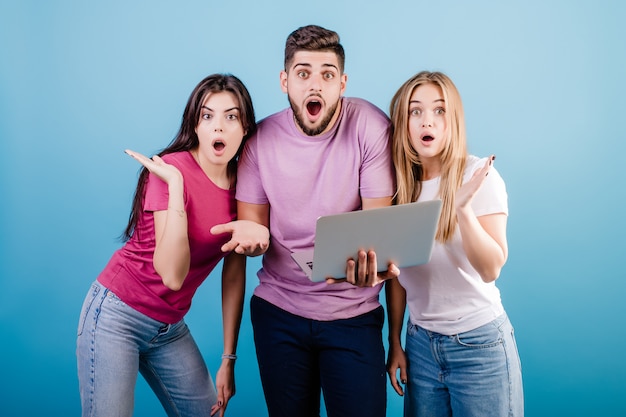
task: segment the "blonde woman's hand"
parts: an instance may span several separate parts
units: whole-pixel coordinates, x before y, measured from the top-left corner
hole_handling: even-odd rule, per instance
[[[463,184],[456,194],[456,209],[461,210],[469,206],[474,196],[479,189],[486,178],[496,156],[491,155],[487,160],[483,166],[475,171],[470,180]]]
[[[403,396],[404,392],[403,386],[406,385],[408,376],[406,355],[403,349],[399,346],[390,345],[386,367],[390,382],[392,386],[398,395]]]

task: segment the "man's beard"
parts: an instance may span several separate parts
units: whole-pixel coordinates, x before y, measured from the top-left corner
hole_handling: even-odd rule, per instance
[[[309,128],[305,125],[300,108],[292,102],[290,98],[288,97],[289,102],[291,107],[294,114],[294,118],[297,124],[304,133],[308,136],[316,136],[324,132],[330,123],[337,109],[339,102],[336,102],[329,110],[326,115],[321,121],[320,125],[315,128]]]

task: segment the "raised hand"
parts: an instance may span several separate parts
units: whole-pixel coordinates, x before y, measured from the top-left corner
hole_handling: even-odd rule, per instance
[[[154,155],[151,159],[140,153],[128,149],[124,152],[139,162],[151,172],[168,184],[176,180],[182,180],[182,175],[176,167],[165,162],[157,155]]]
[[[468,206],[471,202],[474,196],[487,176],[495,158],[495,156],[491,155],[483,167],[475,171],[471,179],[462,185],[456,194],[456,205],[457,209],[462,209]]]

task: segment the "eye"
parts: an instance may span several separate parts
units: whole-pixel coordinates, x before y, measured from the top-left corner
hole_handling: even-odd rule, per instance
[[[298,77],[304,79],[308,77],[308,73],[305,71],[298,71],[297,74]]]
[[[409,115],[412,116],[420,116],[422,112],[421,113],[421,109],[414,108],[409,110]]]
[[[238,115],[234,113],[230,114],[227,114],[226,116],[227,120],[231,120],[235,121],[239,119]]]
[[[335,74],[331,72],[327,72],[323,74],[324,79],[329,80],[331,80],[335,78]]]
[[[201,118],[201,119],[206,120],[208,120],[212,118],[212,114],[206,113],[202,113]]]
[[[445,109],[443,107],[439,107],[435,109],[435,114],[438,115],[444,115],[445,113]]]

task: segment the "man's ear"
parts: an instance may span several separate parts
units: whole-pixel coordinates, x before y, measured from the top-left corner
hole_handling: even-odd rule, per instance
[[[341,75],[341,88],[340,95],[343,96],[346,89],[348,77],[345,73]]]
[[[289,92],[288,91],[287,86],[287,81],[288,75],[286,71],[284,70],[283,69],[280,73],[280,80],[281,90],[285,93]]]

